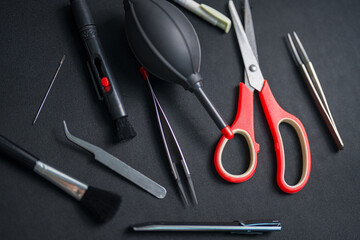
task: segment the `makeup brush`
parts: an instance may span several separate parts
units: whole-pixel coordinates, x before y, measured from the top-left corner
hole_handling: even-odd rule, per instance
[[[4,155],[13,159],[27,168],[32,170],[49,181],[60,188],[78,201],[90,216],[91,216],[96,220],[100,222],[105,222],[111,219],[115,214],[120,205],[121,199],[117,194],[90,186],[79,181],[57,170],[42,162],[37,158],[6,138],[0,135],[0,152]]]

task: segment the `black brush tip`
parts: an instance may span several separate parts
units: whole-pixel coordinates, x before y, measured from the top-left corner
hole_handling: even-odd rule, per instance
[[[80,203],[95,220],[103,223],[109,220],[114,216],[118,209],[120,205],[121,201],[121,197],[118,195],[111,192],[100,189],[93,187],[89,186],[85,193],[83,197],[81,198]]]
[[[132,126],[128,120],[127,117],[123,117],[115,120],[116,132],[116,136],[118,141],[121,141],[130,139],[136,136],[136,133]]]

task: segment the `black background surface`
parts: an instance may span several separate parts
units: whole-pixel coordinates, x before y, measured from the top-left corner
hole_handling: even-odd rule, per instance
[[[112,221],[103,225],[92,222],[73,199],[39,177],[0,156],[0,239],[7,239],[252,239],[358,239],[360,235],[358,224],[360,205],[359,148],[360,88],[358,78],[360,51],[360,0],[337,1],[317,0],[290,1],[278,0],[257,0],[252,2],[252,9],[261,69],[268,80],[275,97],[282,107],[299,118],[306,128],[310,143],[312,156],[311,176],[304,189],[291,196],[280,191],[275,181],[276,161],[273,142],[259,99],[255,95],[255,137],[260,146],[257,170],[249,181],[239,184],[230,184],[219,177],[213,166],[213,155],[220,133],[196,98],[181,87],[157,80],[153,76],[153,86],[173,128],[187,160],[200,205],[184,209],[171,175],[157,125],[151,98],[138,70],[137,63],[128,46],[124,30],[124,12],[122,0],[88,1],[98,28],[98,32],[115,76],[119,83],[129,119],[139,135],[132,140],[118,144],[113,141],[113,127],[104,104],[98,102],[86,68],[84,50],[74,24],[68,1],[26,0],[0,2],[0,65],[1,69],[0,100],[0,133],[34,154],[46,163],[88,184],[119,193],[123,198],[122,206]],[[201,72],[205,80],[204,89],[227,121],[231,123],[236,113],[239,80],[243,81],[243,66],[233,28],[226,34],[181,8],[197,30],[202,50],[202,63]],[[128,225],[148,221],[225,221],[253,219],[273,218],[281,220],[283,227],[281,232],[255,237],[205,233],[134,233]],[[334,118],[345,145],[345,151],[338,152],[323,121],[314,104],[303,80],[290,55],[285,42],[286,33],[294,30],[298,33],[317,71]],[[91,155],[66,140],[61,121],[66,120],[70,131],[75,135],[103,148],[165,187],[168,193],[165,199],[158,200],[96,162]],[[295,137],[290,128],[281,127],[286,143],[287,168],[286,178],[289,183],[295,183],[299,177],[301,162]],[[239,146],[240,137],[227,147],[224,154],[225,166],[234,173],[239,173],[246,168],[246,148]],[[44,94],[63,54],[67,54],[66,59],[36,125],[31,123]],[[202,0],[229,16],[226,1]],[[240,1],[235,0],[236,7],[240,9]]]

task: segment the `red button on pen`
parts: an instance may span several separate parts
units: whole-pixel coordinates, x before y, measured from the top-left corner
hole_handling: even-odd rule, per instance
[[[111,90],[110,84],[107,77],[103,77],[101,80],[101,83],[104,88],[105,91],[108,92]]]
[[[101,80],[101,83],[103,87],[108,87],[110,85],[107,77],[103,77]]]

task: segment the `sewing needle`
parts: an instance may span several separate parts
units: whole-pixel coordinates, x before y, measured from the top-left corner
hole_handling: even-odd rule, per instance
[[[56,78],[62,65],[64,61],[66,56],[64,54],[60,61],[59,65],[51,82],[43,99],[40,106],[32,123],[32,125],[34,125],[40,113],[47,98],[49,93]]]

